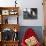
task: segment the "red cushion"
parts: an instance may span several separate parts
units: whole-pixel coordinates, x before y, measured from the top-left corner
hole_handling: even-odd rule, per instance
[[[29,39],[27,38],[34,36],[36,37],[37,36],[33,29],[32,28],[28,28],[25,33],[23,38],[22,39],[22,43],[21,41],[22,46],[26,46],[25,39]],[[36,46],[37,46],[37,45],[36,44]]]

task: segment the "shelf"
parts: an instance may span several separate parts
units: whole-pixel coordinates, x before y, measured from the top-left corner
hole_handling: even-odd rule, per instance
[[[12,29],[14,31],[15,28],[18,32],[19,30],[19,24],[0,24],[1,30],[1,31],[6,28]]]
[[[18,31],[19,31],[20,27],[19,27],[19,20],[18,20],[18,17],[19,17],[19,12],[18,11],[19,10],[19,7],[0,7],[0,22],[1,24],[0,24],[0,32],[1,32],[0,37],[2,38],[0,39],[0,46],[18,46],[19,39],[18,39]],[[5,35],[7,35],[7,39]],[[14,39],[16,39],[14,40]],[[6,31],[6,32],[5,32]],[[12,31],[13,31],[13,32]],[[12,33],[11,33],[12,32]],[[6,33],[6,34],[5,33]],[[4,35],[5,34],[5,35]],[[6,39],[5,38],[6,38]],[[7,41],[8,40],[8,41]]]
[[[14,40],[16,41],[9,40],[11,41],[2,41],[5,43],[13,43],[14,42],[15,43],[20,41],[18,40]]]
[[[2,24],[18,24],[18,16],[14,16],[13,15],[9,16],[2,16]]]
[[[12,41],[10,42],[2,42],[3,46],[18,46],[18,41],[14,41],[16,42]]]
[[[19,7],[0,7],[0,16],[2,17],[0,18],[1,24],[18,24],[18,16],[19,16],[19,13],[18,13]],[[13,16],[14,17],[13,20],[10,18],[8,18]],[[15,17],[16,17],[16,20]],[[13,23],[14,20],[14,23]],[[17,17],[16,16],[17,16]],[[11,21],[11,22],[10,21]]]
[[[18,17],[18,11],[19,7],[0,7],[0,14],[3,15],[17,15]]]
[[[0,10],[4,10],[9,9],[7,10],[11,9],[9,10],[14,9],[18,9],[20,7],[0,7]]]

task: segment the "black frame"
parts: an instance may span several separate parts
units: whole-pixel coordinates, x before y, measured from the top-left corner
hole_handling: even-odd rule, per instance
[[[37,14],[38,16],[37,12],[37,8],[29,8],[31,9],[26,8],[26,11],[23,11],[23,18],[26,19],[37,19]],[[29,9],[30,11],[31,12],[28,11]],[[34,11],[34,16],[33,14]]]

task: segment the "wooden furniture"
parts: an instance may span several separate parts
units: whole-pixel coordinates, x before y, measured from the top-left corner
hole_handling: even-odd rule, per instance
[[[4,43],[3,41],[3,46],[18,46],[18,41],[5,41]]]
[[[19,7],[0,7],[0,12],[1,24],[8,24],[8,16],[10,16],[14,17],[12,16],[16,17],[17,15],[17,25],[18,23],[18,18],[19,14],[18,9],[19,11]]]
[[[18,10],[19,10],[19,7],[0,7],[0,32],[1,32],[1,41],[0,41],[0,46],[18,46],[18,42],[20,41],[15,39],[15,41],[14,40],[8,40],[7,42],[6,40],[2,40],[2,32],[5,32],[3,30],[5,30],[5,29],[11,29],[12,31],[17,32],[19,31],[19,20],[18,19],[19,18],[19,13]],[[9,17],[13,17],[13,18],[9,18]],[[11,22],[11,21],[13,21]],[[16,19],[15,19],[16,18]],[[10,19],[10,20],[9,19]],[[13,19],[13,20],[12,20]],[[14,22],[14,23],[13,23]]]

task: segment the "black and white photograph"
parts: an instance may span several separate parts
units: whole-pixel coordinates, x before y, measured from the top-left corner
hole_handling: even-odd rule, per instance
[[[37,13],[37,8],[25,8],[23,12],[23,18],[26,19],[37,19],[38,14]]]

